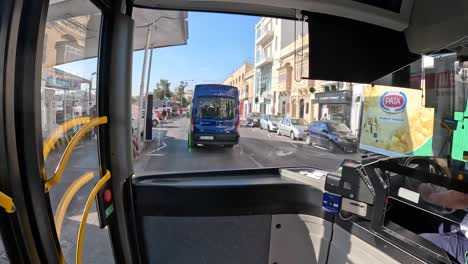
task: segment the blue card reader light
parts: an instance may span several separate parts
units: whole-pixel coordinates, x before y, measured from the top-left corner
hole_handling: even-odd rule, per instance
[[[323,197],[322,208],[326,211],[332,213],[338,213],[340,209],[341,200],[341,196],[336,194],[325,192],[323,193]]]

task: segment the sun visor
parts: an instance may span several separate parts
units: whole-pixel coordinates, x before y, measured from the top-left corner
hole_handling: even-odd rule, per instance
[[[309,40],[309,78],[317,80],[329,80],[346,82],[365,83],[370,83],[379,78],[399,69],[420,58],[420,55],[409,52],[405,38],[404,33],[386,28],[350,19],[323,14],[313,13],[304,13],[308,16]]]

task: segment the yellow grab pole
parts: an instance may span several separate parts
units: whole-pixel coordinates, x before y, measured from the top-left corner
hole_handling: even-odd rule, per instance
[[[74,181],[65,192],[60,201],[55,212],[55,223],[57,235],[60,240],[61,230],[65,214],[71,201],[77,192],[77,191],[94,177],[94,172],[87,172]]]
[[[72,128],[77,125],[88,123],[90,121],[90,117],[79,117],[81,118],[77,118],[66,121],[66,122],[55,129],[48,137],[44,142],[43,145],[43,152],[44,160],[47,159],[48,155],[52,149],[53,149],[55,144],[59,138],[59,136]]]
[[[92,128],[99,125],[107,123],[107,117],[103,116],[105,117],[101,117],[93,119],[78,130],[78,131],[73,137],[63,153],[58,165],[52,178],[46,180],[45,185],[45,191],[49,191],[51,187],[59,182],[67,164],[70,157],[74,149],[78,143],[85,134],[88,131]]]
[[[16,209],[14,204],[12,198],[8,196],[2,192],[0,192],[0,207],[3,207],[4,209],[7,213],[11,213],[15,212]]]
[[[82,251],[82,247],[85,230],[88,215],[92,204],[98,192],[111,177],[111,173],[107,170],[105,175],[101,178],[93,188],[86,202],[85,207],[83,211],[82,217],[79,228],[78,232],[76,250],[76,256],[75,260],[77,264],[81,264],[82,262],[82,257],[81,259]]]

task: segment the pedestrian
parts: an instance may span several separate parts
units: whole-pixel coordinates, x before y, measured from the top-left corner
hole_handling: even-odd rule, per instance
[[[163,125],[166,119],[167,113],[166,109],[163,109],[162,114],[162,123]]]
[[[328,120],[328,116],[326,112],[321,119],[323,121],[324,120]]]

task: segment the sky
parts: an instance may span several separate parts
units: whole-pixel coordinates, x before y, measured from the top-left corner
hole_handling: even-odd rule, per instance
[[[254,58],[255,38],[255,24],[262,18],[250,16],[197,12],[188,12],[189,38],[186,45],[154,49],[150,81],[150,92],[155,88],[160,79],[167,79],[171,84],[171,90],[175,89],[181,81],[188,81],[188,89],[192,88],[199,83],[221,83],[246,60],[253,62]],[[87,79],[93,79],[93,87],[97,86],[95,78],[90,76],[96,71],[98,61],[94,58],[56,66],[60,69]],[[132,95],[139,95],[143,63],[144,51],[133,52]],[[147,74],[145,80],[145,90],[146,88]]]
[[[190,88],[199,83],[220,83],[242,64],[244,60],[248,59],[253,62],[255,42],[255,24],[259,21],[260,17],[224,14],[193,12],[189,12],[188,18],[189,32],[189,37],[187,45],[154,49],[151,73],[150,90],[156,86],[160,79],[168,79],[173,90],[183,80],[194,80],[188,82]],[[139,92],[141,79],[144,51],[134,52],[132,94],[136,96]]]

